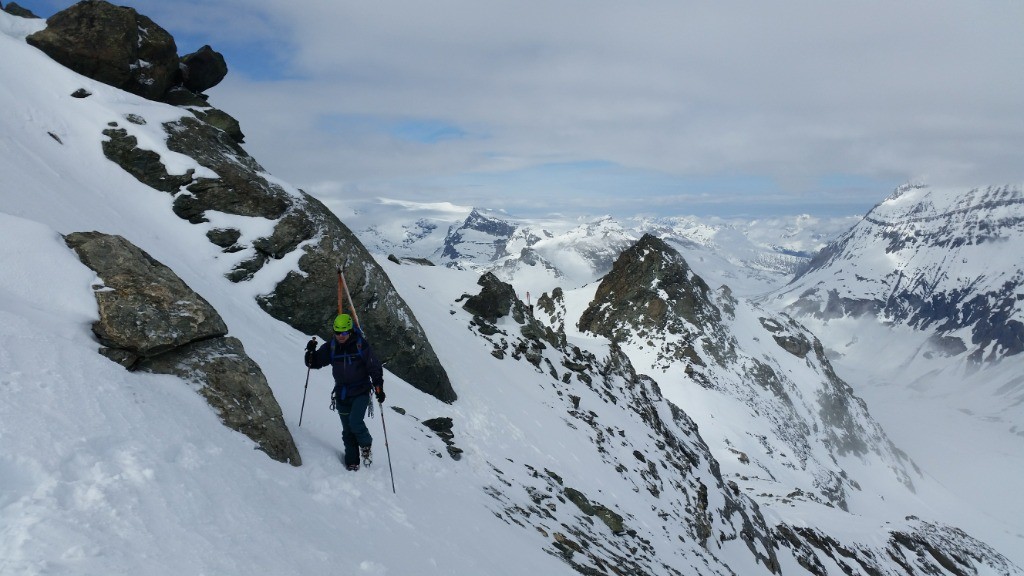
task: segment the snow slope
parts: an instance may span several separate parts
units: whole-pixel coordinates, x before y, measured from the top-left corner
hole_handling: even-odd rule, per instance
[[[537,467],[549,468],[581,492],[637,511],[642,535],[657,517],[634,499],[633,484],[618,474],[609,477],[587,431],[572,433],[561,410],[542,409],[552,390],[533,384],[537,372],[526,363],[508,363],[497,370],[488,349],[467,329],[468,313],[450,310],[456,297],[475,288],[476,275],[449,270],[421,290],[429,270],[419,270],[401,286],[420,319],[431,326],[430,336],[460,393],[458,405],[445,405],[387,374],[388,403],[405,411],[385,410],[390,453],[384,448],[383,427],[370,420],[376,440],[376,465],[353,475],[339,463],[340,425],[328,408],[329,374],[311,374],[301,429],[297,425],[307,373],[300,360],[306,337],[267,316],[253,300],[296,266],[288,259],[272,262],[244,285],[223,278],[239,256],[223,254],[204,237],[207,229],[221,223],[193,225],[173,215],[170,195],[147,188],[103,157],[99,144],[110,121],[125,125],[142,145],[159,153],[172,174],[201,167],[165,149],[159,123],[181,116],[183,110],[142,100],[66,71],[20,40],[41,23],[0,15],[0,245],[2,249],[0,348],[0,568],[2,574],[428,574],[575,574],[554,545],[562,526],[583,522],[585,515],[563,500],[549,510],[555,520],[546,531],[526,530],[499,515],[532,502],[526,487],[550,491],[536,476]],[[227,429],[191,386],[173,377],[131,373],[99,355],[89,327],[98,316],[92,290],[94,275],[74,258],[59,234],[91,229],[122,235],[168,266],[219,310],[231,332],[262,367],[307,463],[298,469],[271,461],[245,437]],[[680,570],[727,573],[723,561],[749,572],[757,569],[744,545],[736,540],[712,558],[692,542],[661,551]],[[453,417],[461,461],[448,458],[445,443],[421,423],[435,417]],[[239,218],[230,224],[249,236],[265,232],[266,221]],[[600,524],[590,531],[627,551],[628,542]],[[493,495],[506,483],[511,487],[505,505]],[[92,94],[83,100],[69,96],[80,87]],[[124,121],[128,114],[147,119],[144,125]],[[613,420],[620,411],[594,406]],[[622,429],[639,426],[623,414]]]
[[[479,489],[481,471],[470,466],[451,467],[432,454],[444,446],[414,419],[389,410],[386,416],[392,447],[397,494],[392,493],[382,441],[374,469],[346,475],[337,459],[341,427],[328,409],[329,375],[312,374],[302,429],[296,426],[306,374],[300,358],[306,337],[269,318],[245,291],[260,292],[263,277],[242,288],[222,277],[231,266],[198,228],[172,215],[169,196],[145,187],[101,156],[101,129],[129,114],[143,115],[150,124],[133,128],[140,141],[159,151],[172,173],[200,167],[167,151],[151,128],[183,111],[143,100],[68,72],[19,39],[41,23],[0,15],[0,224],[0,519],[0,574],[346,574],[568,573],[565,563],[537,552],[539,538],[494,522]],[[244,436],[226,429],[202,398],[177,378],[130,373],[99,355],[89,327],[98,314],[90,286],[94,277],[62,242],[58,233],[94,229],[121,234],[170,266],[216,307],[269,379],[303,455],[312,462],[297,469],[271,461]],[[452,409],[390,378],[391,401],[424,418],[449,413]],[[82,86],[94,95],[81,101],[68,96]],[[286,261],[266,275],[283,276]],[[263,224],[239,222],[246,231]],[[381,424],[371,420],[379,443]]]

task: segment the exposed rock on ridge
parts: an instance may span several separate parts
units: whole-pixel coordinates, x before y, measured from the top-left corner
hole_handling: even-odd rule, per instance
[[[565,306],[560,289],[539,299],[538,307],[555,331],[536,320],[510,287],[493,276],[484,275],[478,295],[462,297],[463,307],[474,315],[470,328],[494,346],[495,358],[505,362],[523,360],[551,376],[551,403],[564,406],[570,428],[588,433],[611,478],[617,473],[649,497],[650,508],[625,508],[599,491],[581,491],[569,471],[508,460],[488,462],[499,480],[485,491],[495,500],[494,514],[507,522],[538,533],[550,539],[545,549],[581,574],[648,574],[735,573],[735,564],[723,567],[722,558],[735,562],[747,553],[759,570],[741,573],[784,574],[782,558],[789,555],[810,574],[904,574],[973,573],[993,568],[997,573],[1020,574],[1020,570],[995,550],[955,528],[910,518],[903,522],[888,522],[860,538],[848,533],[840,538],[802,524],[770,523],[744,492],[740,480],[727,479],[691,417],[666,400],[657,381],[636,372],[628,356],[613,341],[604,360],[565,341],[563,329]],[[768,318],[782,353],[811,358],[821,350],[791,324]],[[524,465],[533,478],[521,484],[507,483],[506,469]],[[685,537],[662,541],[682,526]],[[724,316],[731,314],[729,306],[721,306]],[[599,466],[587,470],[596,475]],[[799,499],[798,491],[787,496]]]
[[[337,266],[343,267],[359,320],[378,355],[390,371],[427,393],[447,402],[458,399],[445,371],[411,310],[398,294],[384,272],[365,248],[344,224],[318,200],[304,193],[296,197],[268,180],[262,167],[224,133],[194,120],[186,118],[166,126],[169,149],[192,157],[218,174],[218,179],[199,179],[187,187],[189,194],[177,194],[173,209],[181,217],[196,223],[204,222],[207,210],[247,216],[259,216],[278,221],[270,236],[253,239],[250,248],[240,252],[243,258],[229,277],[237,282],[250,279],[270,260],[279,259],[296,250],[303,251],[297,265],[303,273],[289,272],[271,293],[260,296],[257,302],[271,315],[306,333],[329,337],[337,291]]]
[[[239,143],[244,139],[236,121],[225,113],[210,107],[203,92],[217,85],[226,75],[228,70],[223,56],[206,45],[195,52],[179,58],[175,41],[167,31],[145,16],[128,7],[116,6],[104,0],[84,0],[47,18],[47,28],[26,37],[26,41],[44,52],[59,63],[85,76],[145,98],[188,107],[197,117],[227,132]]]
[[[10,2],[5,6],[0,3],[4,12],[17,16],[25,18],[39,18],[33,12],[19,5],[15,2]]]
[[[682,337],[683,344],[670,352],[676,358],[702,362],[691,348],[696,336],[694,328],[703,329],[714,326],[721,321],[721,311],[709,300],[710,287],[692,271],[682,257],[663,241],[647,233],[632,246],[623,252],[598,287],[593,303],[583,312],[578,325],[581,330],[603,335],[614,341],[621,340],[632,334],[644,339],[656,334],[668,333]]]
[[[172,209],[180,217],[196,224],[206,224],[208,211],[275,220],[271,235],[243,240],[237,230],[211,230],[208,238],[218,246],[224,237],[233,237],[237,240],[223,249],[237,256],[237,263],[227,277],[236,283],[252,279],[270,260],[278,260],[298,249],[303,252],[297,263],[302,273],[289,272],[270,293],[260,296],[257,301],[269,314],[306,333],[329,337],[337,291],[337,266],[343,267],[360,321],[380,357],[389,370],[421,390],[449,403],[457,399],[446,373],[411,310],[399,296],[387,276],[349,229],[319,201],[303,192],[294,195],[267,178],[265,170],[226,133],[190,117],[164,125],[168,149],[190,157],[216,173],[218,178],[169,175],[156,154],[137,148],[137,141],[115,126],[104,132],[111,139],[103,145],[105,154],[146,185],[176,194]]]
[[[605,336],[631,352],[653,359],[651,369],[677,374],[680,369],[687,380],[736,400],[770,424],[774,437],[757,439],[758,453],[742,456],[766,466],[780,458],[789,466],[808,471],[814,485],[801,487],[843,509],[848,509],[848,491],[858,487],[834,461],[835,456],[876,454],[886,462],[897,480],[908,487],[913,487],[905,456],[895,448],[847,384],[835,374],[820,343],[789,318],[774,318],[735,299],[726,287],[715,293],[690,269],[683,258],[663,241],[647,235],[624,253],[598,287],[593,301],[579,319],[580,329]],[[745,349],[761,342],[773,342],[777,347],[771,354],[782,352],[804,360],[808,372],[797,377],[769,356]],[[817,458],[817,445],[823,445],[833,455],[833,460]],[[737,330],[750,331],[752,324],[763,331],[753,334],[737,334]],[[774,455],[776,444],[785,446],[784,455]],[[749,318],[734,328],[738,315]],[[753,340],[748,344],[740,344],[740,336]],[[740,444],[742,438],[725,439]]]
[[[28,43],[42,50],[59,63],[85,76],[149,99],[160,99],[173,84],[178,72],[179,61],[174,40],[168,32],[131,8],[115,6],[102,0],[85,0],[57,13],[47,20],[47,28],[27,37]]]
[[[227,328],[220,316],[208,302],[189,288],[174,272],[122,237],[91,232],[69,234],[65,241],[102,280],[103,285],[94,287],[100,316],[92,330],[102,345],[101,353],[130,369],[178,376],[199,386],[199,392],[219,414],[225,425],[246,435],[273,459],[299,466],[302,460],[284,421],[282,412],[260,368],[245,352],[241,342],[226,335]]]
[[[490,217],[474,209],[466,219],[464,223],[454,230],[450,230],[438,257],[444,265],[457,266],[463,256],[462,252],[469,250],[489,261],[493,261],[507,254],[506,246],[516,227],[502,220]]]
[[[516,297],[511,286],[489,273],[480,278],[481,292],[461,297],[464,309],[474,315],[469,328],[493,345],[493,357],[504,362],[524,361],[549,378],[551,402],[564,407],[570,428],[589,436],[601,465],[609,467],[599,474],[619,475],[636,490],[650,496],[651,509],[627,509],[606,494],[581,489],[571,467],[566,470],[539,467],[530,462],[489,461],[503,483],[503,469],[522,465],[532,472],[530,480],[510,491],[497,483],[486,491],[496,502],[495,514],[510,523],[535,530],[551,539],[545,550],[582,574],[650,574],[729,573],[718,554],[727,548],[731,554],[750,555],[750,562],[764,566],[765,573],[778,573],[779,564],[771,531],[754,504],[723,480],[718,464],[687,414],[665,401],[655,380],[635,372],[628,357],[614,343],[604,360],[566,341],[564,330],[553,330],[533,317],[530,309]],[[565,309],[560,290],[540,298],[545,312],[554,316]],[[670,560],[660,546],[665,533],[680,533],[679,539],[666,543],[673,552]],[[516,494],[527,493],[531,501],[517,500]],[[645,430],[642,434],[626,434],[625,430]],[[690,566],[690,571],[681,571],[675,566]]]

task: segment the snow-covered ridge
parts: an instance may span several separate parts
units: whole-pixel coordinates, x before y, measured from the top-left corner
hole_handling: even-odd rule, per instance
[[[931,331],[941,339],[945,352],[966,353],[976,362],[1024,352],[1024,306],[1017,297],[1024,279],[1024,257],[1020,251],[1009,248],[1024,241],[1024,192],[1020,186],[993,187],[955,192],[915,186],[901,188],[870,212],[861,223],[822,251],[803,275],[775,296],[799,313],[828,318],[871,313],[888,322],[906,324],[916,329]]]
[[[938,219],[949,219],[960,213],[980,214],[986,211],[998,215],[997,209],[1024,202],[1024,195],[1021,184],[1014,185],[992,186],[967,190],[935,188],[923,185],[907,185],[899,188],[885,200],[872,209],[866,218],[882,223],[892,223],[897,220],[906,221],[924,221]],[[1012,210],[1006,214],[1013,214]]]

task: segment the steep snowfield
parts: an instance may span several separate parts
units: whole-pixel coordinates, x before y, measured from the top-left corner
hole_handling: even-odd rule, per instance
[[[569,573],[566,564],[538,551],[542,538],[495,521],[480,487],[490,473],[471,445],[463,466],[436,458],[444,444],[413,418],[386,410],[397,491],[393,495],[379,419],[369,421],[377,440],[377,461],[371,470],[348,475],[339,462],[340,424],[328,409],[329,375],[316,372],[311,376],[302,429],[297,424],[306,372],[300,358],[306,337],[267,316],[250,297],[295,263],[281,262],[244,288],[222,277],[231,266],[204,236],[204,230],[172,215],[169,196],[145,187],[102,156],[99,144],[108,121],[131,127],[140,140],[160,152],[172,173],[199,167],[160,148],[159,121],[182,115],[179,109],[148,102],[68,72],[19,39],[40,24],[0,14],[0,247],[0,574],[334,574]],[[64,245],[58,233],[92,229],[121,234],[170,266],[215,306],[269,379],[307,464],[297,469],[271,461],[245,437],[226,429],[199,395],[177,378],[131,373],[99,355],[90,328],[98,313],[90,286],[95,276]],[[490,435],[506,435],[501,418],[492,423],[471,410],[473,392],[467,381],[493,380],[491,373],[461,374],[467,409],[446,406],[391,377],[387,381],[390,401],[422,419],[455,413]],[[507,455],[533,454],[541,439],[525,426],[526,441],[509,446]],[[123,121],[129,113],[142,114],[150,123],[139,127]],[[75,100],[70,93],[83,86],[93,95]]]
[[[267,373],[307,463],[298,470],[272,461],[243,436],[226,429],[202,398],[177,378],[128,372],[98,354],[89,328],[97,313],[89,285],[95,276],[77,261],[52,228],[3,214],[0,238],[4,245],[0,291],[0,395],[0,517],[0,574],[219,573],[515,574],[524,569],[548,574],[569,573],[565,564],[539,552],[542,538],[495,521],[481,488],[489,479],[483,448],[469,441],[461,465],[437,458],[444,445],[412,417],[386,410],[397,493],[392,493],[380,423],[370,420],[378,442],[375,467],[355,474],[346,473],[339,462],[340,425],[327,407],[328,375],[313,373],[302,428],[296,427],[305,373],[300,358],[304,338],[241,300],[239,306],[224,305],[233,295],[209,282],[194,282],[206,296],[217,295],[232,331]],[[390,402],[421,418],[454,414],[468,437],[507,437],[510,422],[522,417],[514,407],[526,403],[504,398],[502,415],[487,410],[469,382],[484,382],[486,376],[468,366],[457,377],[468,400],[454,410],[389,377]],[[536,446],[543,446],[542,423],[521,429],[521,442],[486,443],[487,450],[500,446],[505,457],[535,459]],[[487,378],[498,390],[510,385]]]
[[[1020,361],[1013,359],[975,371],[941,356],[909,368],[905,359],[914,357],[927,345],[928,335],[903,326],[885,326],[870,318],[819,321],[802,317],[800,321],[818,334],[829,349],[836,372],[854,388],[889,435],[939,487],[956,496],[939,500],[958,512],[956,524],[994,545],[998,536],[1007,543],[1000,548],[1019,563],[1024,555],[1024,499],[1019,495],[1016,479],[1024,469],[1024,449],[1021,444],[1024,425],[1020,416],[1022,385]]]

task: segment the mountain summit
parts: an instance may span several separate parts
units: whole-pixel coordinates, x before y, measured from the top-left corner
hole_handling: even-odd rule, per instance
[[[918,473],[868,413],[865,405],[834,372],[819,341],[790,319],[759,309],[732,296],[727,287],[715,292],[691,270],[679,253],[662,241],[647,235],[624,253],[598,287],[593,300],[579,319],[580,330],[600,334],[621,346],[641,370],[657,378],[666,394],[685,408],[700,394],[756,415],[746,425],[752,429],[766,426],[759,434],[727,432],[720,440],[743,457],[723,459],[723,467],[743,477],[752,475],[751,467],[770,470],[780,465],[806,471],[811,484],[788,485],[779,473],[769,474],[779,483],[774,489],[779,496],[796,490],[812,501],[823,500],[846,510],[852,505],[848,500],[859,488],[856,478],[869,472],[855,472],[863,459],[875,459],[890,472],[889,481],[912,491]],[[721,423],[695,409],[703,434],[717,434]],[[758,480],[758,489],[766,490],[764,480]],[[852,467],[844,470],[842,460]]]
[[[1024,253],[1006,248],[1024,243],[1024,193],[1021,186],[1005,186],[974,189],[966,192],[935,189],[920,185],[902,186],[867,214],[861,223],[827,246],[794,281],[775,297],[796,314],[826,320],[848,316],[872,315],[889,324],[906,325],[931,337],[922,354],[964,355],[973,363],[992,361],[1024,352],[1024,300],[1020,296],[1024,288]]]

